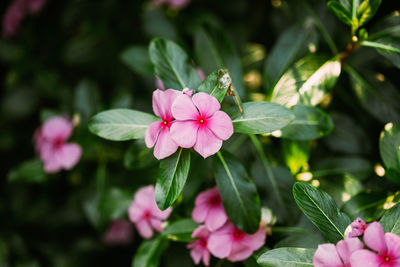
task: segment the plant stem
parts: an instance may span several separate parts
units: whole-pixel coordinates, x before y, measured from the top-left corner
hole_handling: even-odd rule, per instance
[[[285,208],[280,192],[275,176],[271,167],[268,159],[262,147],[261,143],[255,135],[250,134],[249,136],[261,160],[268,177],[269,180],[273,189],[274,194],[275,194],[281,209],[285,209]]]

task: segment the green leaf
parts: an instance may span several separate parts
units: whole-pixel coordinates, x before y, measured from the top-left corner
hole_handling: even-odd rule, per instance
[[[189,219],[182,219],[174,222],[170,224],[166,227],[162,233],[162,236],[166,238],[174,241],[185,242],[190,242],[194,239],[190,237],[193,232],[198,226],[198,224],[193,221],[194,220],[187,218]]]
[[[347,25],[352,26],[352,22],[351,13],[339,2],[335,0],[332,0],[327,3],[328,8],[336,15],[337,19],[338,18]]]
[[[74,108],[80,113],[82,121],[85,123],[87,123],[89,119],[94,113],[98,111],[100,102],[99,88],[98,88],[97,84],[89,80],[81,80],[77,86],[75,90],[74,104]]]
[[[381,133],[380,137],[379,146],[380,154],[385,167],[389,170],[392,171],[386,175],[391,179],[395,182],[400,183],[400,175],[395,175],[400,173],[400,127],[392,123],[389,123],[385,125],[384,129]]]
[[[396,205],[391,208],[387,211],[385,213],[382,218],[381,217],[380,223],[385,232],[392,232],[398,235],[400,235],[400,203],[397,203]]]
[[[204,92],[213,96],[220,102],[223,100],[229,87],[232,82],[232,80],[227,69],[221,69],[219,70],[214,72],[207,76],[206,78],[197,89],[198,92]]]
[[[43,183],[47,181],[48,177],[45,173],[43,169],[43,165],[40,159],[31,159],[33,160],[29,160],[22,163],[17,167],[12,169],[8,174],[8,181],[10,182],[19,181],[33,183]]]
[[[155,165],[159,161],[154,157],[152,149],[146,147],[144,141],[138,140],[137,142],[133,142],[131,145],[126,151],[124,155],[124,159],[123,160],[125,168],[132,170],[136,170],[151,167],[149,166]]]
[[[120,56],[121,61],[124,63],[134,72],[144,76],[152,76],[154,72],[153,67],[153,65],[151,61],[148,53],[148,49],[146,46],[136,45],[128,48],[121,53]]]
[[[225,209],[230,220],[239,228],[248,233],[253,233],[258,230],[261,217],[261,211],[260,200],[255,186],[249,177],[244,167],[238,159],[237,159],[231,154],[225,151],[216,153],[218,157],[214,157],[213,162],[213,170],[221,198]]]
[[[290,170],[292,174],[296,174],[303,169],[308,169],[308,162],[310,155],[311,146],[310,142],[304,141],[298,141],[282,140],[282,146],[283,154],[285,163]]]
[[[277,243],[275,244],[274,248],[291,247],[308,248],[312,248],[314,249],[318,247],[318,245],[324,243],[325,241],[321,233],[319,232],[314,233],[307,231],[304,233],[292,233],[287,237],[283,239],[282,239]]]
[[[158,267],[160,259],[162,255],[169,245],[169,241],[161,237],[163,236],[158,236],[157,238],[148,240],[144,240],[141,244],[133,258],[132,267]]]
[[[154,38],[149,45],[149,52],[150,58],[154,66],[155,75],[161,79],[165,87],[180,90],[185,88],[194,89],[200,85],[201,81],[196,69],[191,65],[190,60],[185,51],[179,46],[173,42],[162,38]]]
[[[293,140],[310,140],[320,138],[327,135],[332,131],[334,127],[333,122],[330,116],[325,113],[321,110],[315,107],[300,105],[295,105],[293,108],[293,112],[295,115],[295,119],[286,126],[280,130],[280,137]]]
[[[357,12],[357,16],[359,25],[360,28],[363,25],[373,17],[377,11],[380,5],[382,0],[364,0],[358,8]]]
[[[349,215],[352,220],[356,219],[358,217],[362,218],[366,221],[374,221],[378,219],[382,215],[383,211],[383,205],[385,202],[387,197],[385,194],[373,193],[362,192],[354,196],[343,205],[341,209]]]
[[[314,106],[320,103],[334,86],[341,71],[341,64],[338,57],[328,60],[325,56],[311,55],[300,60],[282,76],[274,88],[271,97],[271,101],[290,107],[300,103]]]
[[[347,215],[339,210],[332,198],[325,192],[309,184],[298,182],[293,186],[293,192],[296,203],[304,213],[320,230],[329,241],[330,242],[335,243],[344,238],[344,231],[351,222]]]
[[[315,252],[315,249],[297,248],[278,248],[276,249],[270,250],[266,252],[259,257],[257,261],[258,264],[264,267],[309,267],[313,266],[312,262],[313,256]]]
[[[210,25],[207,25],[200,27],[195,31],[194,40],[194,48],[197,61],[199,65],[206,73],[210,73],[218,69],[228,69],[233,82],[235,91],[243,98],[245,93],[243,82],[243,76],[241,62],[237,51],[231,39],[224,30]]]
[[[376,119],[383,123],[394,122],[392,123],[400,124],[400,94],[395,86],[386,80],[382,81],[377,80],[375,73],[365,73],[364,78],[352,68],[346,64],[346,71],[350,74],[353,91],[355,92],[356,96],[364,109]]]
[[[308,45],[313,42],[316,36],[315,30],[311,29],[309,22],[292,26],[283,32],[273,47],[265,62],[263,76],[265,89],[272,90],[275,85],[284,72],[298,59],[308,51]]]
[[[240,113],[237,109],[231,116],[233,121],[234,131],[237,132],[251,134],[259,134],[270,133],[274,131],[282,128],[289,124],[294,118],[294,116],[291,111],[284,107],[278,104],[268,102],[260,101],[258,102],[247,102],[242,104],[243,112],[244,113]]]
[[[148,5],[144,10],[142,17],[142,22],[141,27],[143,30],[150,38],[159,37],[165,38],[173,41],[177,41],[179,37],[177,30],[170,20],[166,16],[163,8],[157,7],[152,6],[154,5]]]
[[[391,43],[390,40],[386,41],[385,39],[381,39],[378,41],[364,41],[360,43],[361,46],[372,47],[382,51],[385,52],[400,53],[400,45]]]
[[[112,187],[105,191],[100,200],[99,204],[98,209],[103,220],[109,222],[107,221],[118,219],[124,217],[127,213],[127,211],[133,199],[133,192],[130,190],[124,190],[116,187]]]
[[[161,210],[164,210],[171,206],[174,203],[181,193],[184,187],[189,172],[190,166],[190,151],[186,149],[180,148],[176,153],[169,157],[160,161],[160,165],[158,170],[156,183],[155,190],[155,194],[156,202],[158,206]]]
[[[149,124],[158,120],[158,118],[150,114],[139,111],[126,109],[114,109],[101,112],[92,117],[88,124],[89,129],[92,133],[97,135],[105,139],[116,141],[121,141],[135,139],[139,139],[144,138],[145,132]]]

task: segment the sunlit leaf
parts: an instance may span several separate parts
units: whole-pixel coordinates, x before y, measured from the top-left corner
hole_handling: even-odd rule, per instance
[[[267,267],[311,267],[313,266],[312,262],[313,256],[315,252],[315,249],[299,248],[279,248],[270,250],[261,255],[257,260],[257,262],[260,266]]]

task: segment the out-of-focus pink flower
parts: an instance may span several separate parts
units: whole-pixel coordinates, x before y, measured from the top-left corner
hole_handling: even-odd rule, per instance
[[[129,221],[120,219],[121,220],[116,220],[112,221],[106,232],[103,237],[104,244],[105,243],[109,245],[125,245],[130,243],[132,239],[133,235],[133,229],[132,225]]]
[[[356,251],[351,255],[350,260],[352,267],[373,267],[377,266],[382,267],[400,267],[400,237],[393,233],[387,233],[385,234],[381,226],[378,222],[373,222],[368,224],[363,236],[363,239],[366,246],[372,250],[363,249]]]
[[[173,8],[180,9],[186,6],[190,1],[191,0],[154,0],[151,2],[155,5],[165,4]]]
[[[210,235],[210,232],[205,225],[201,225],[195,229],[191,236],[193,238],[197,238],[197,240],[188,244],[187,248],[191,249],[191,256],[195,264],[199,264],[201,260],[205,266],[209,266],[210,258],[210,253],[207,247],[209,235]]]
[[[266,236],[264,229],[260,227],[256,233],[252,234],[248,234],[235,227],[229,220],[224,226],[216,231],[211,233],[209,237],[207,246],[209,250],[215,257],[222,258],[226,258],[230,261],[235,262],[244,260],[253,254],[253,252],[257,250],[262,247],[265,242]]]
[[[129,219],[134,223],[140,235],[144,238],[148,239],[153,236],[153,229],[159,232],[163,231],[162,225],[162,221],[167,219],[172,211],[171,207],[163,211],[159,209],[155,201],[155,194],[154,187],[152,185],[141,188],[135,194],[134,199],[128,210]]]
[[[69,170],[77,164],[81,156],[82,152],[81,147],[75,143],[66,143],[72,134],[74,125],[70,121],[62,117],[52,117],[45,122],[42,126],[35,131],[34,138],[36,151],[39,155],[44,165],[44,170],[48,173],[54,173],[59,171],[62,169]]]
[[[367,224],[362,219],[358,217],[351,223],[351,227],[352,229],[350,233],[347,235],[350,237],[355,237],[362,236],[367,226]]]
[[[171,136],[176,144],[184,148],[192,148],[196,151],[205,158],[218,152],[222,146],[223,140],[227,140],[233,133],[233,126],[231,118],[224,112],[220,110],[221,106],[216,98],[200,91],[191,98],[187,95],[183,94],[178,96],[171,107],[173,117],[176,119],[171,128]]]
[[[313,267],[351,267],[350,262],[350,257],[354,251],[360,250],[364,247],[361,241],[357,238],[347,238],[338,242],[336,246],[333,244],[325,244],[319,245],[317,250],[314,255],[313,260]]]
[[[10,37],[16,35],[24,18],[28,14],[35,14],[39,12],[44,6],[47,0],[14,0],[7,9],[3,18],[3,26],[2,24],[3,37]]]
[[[174,118],[171,112],[171,107],[173,103],[177,96],[181,95],[181,92],[177,90],[171,89],[164,91],[158,89],[153,92],[152,104],[154,113],[163,120],[151,123],[147,129],[145,135],[145,142],[147,147],[150,148],[154,146],[154,150],[153,155],[158,159],[162,159],[167,157],[175,153],[179,146],[172,140],[170,132],[170,128],[173,123]]]
[[[214,231],[221,227],[225,224],[228,219],[221,200],[217,186],[213,188],[205,191],[199,194],[196,198],[195,203],[195,207],[192,213],[192,217],[195,222],[200,223],[204,222],[209,231]]]

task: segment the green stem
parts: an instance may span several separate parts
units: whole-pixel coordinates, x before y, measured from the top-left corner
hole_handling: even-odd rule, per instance
[[[284,205],[276,179],[267,157],[262,147],[261,143],[255,135],[249,135],[249,136],[257,152],[258,153],[264,167],[273,190],[279,203],[281,209],[285,209]]]
[[[400,49],[396,47],[390,45],[374,42],[368,41],[364,41],[359,44],[362,46],[371,47],[385,50],[391,52],[400,53]]]
[[[327,30],[318,17],[312,8],[310,7],[308,3],[307,2],[307,6],[316,26],[325,40],[329,47],[332,53],[335,55],[338,53],[338,50],[333,40],[329,34]]]

